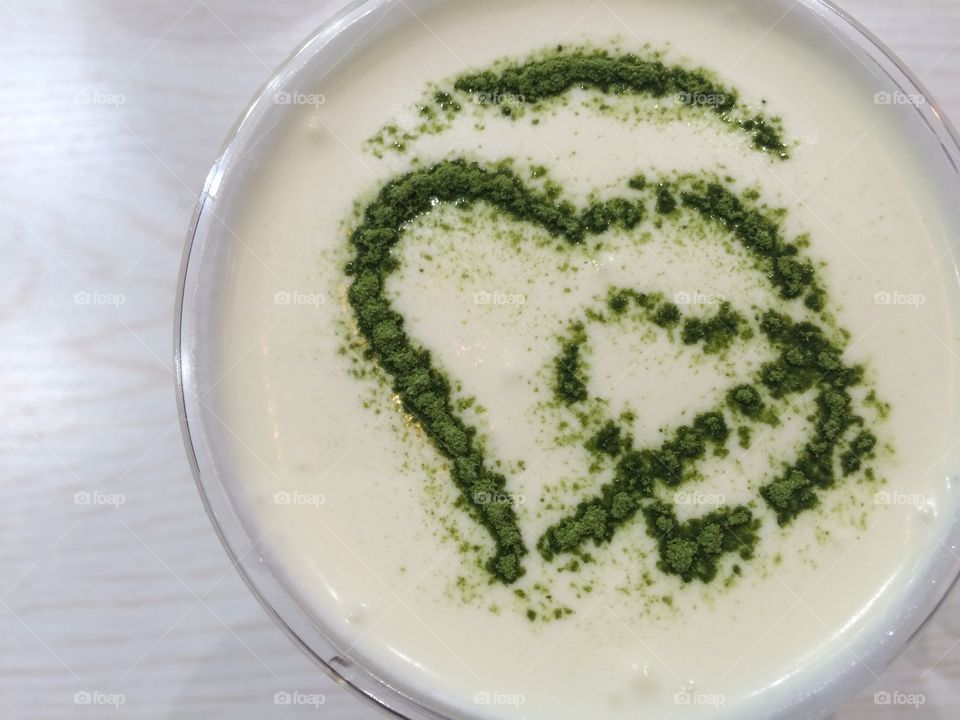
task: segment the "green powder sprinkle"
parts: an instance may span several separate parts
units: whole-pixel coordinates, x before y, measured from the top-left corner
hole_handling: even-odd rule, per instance
[[[787,148],[777,122],[761,114],[753,113],[739,104],[737,92],[713,79],[707,71],[666,64],[656,58],[645,58],[629,53],[619,53],[581,48],[563,48],[545,53],[542,57],[526,60],[497,69],[463,74],[453,83],[456,90],[482,98],[510,98],[524,105],[531,105],[563,95],[575,88],[591,88],[610,95],[636,94],[658,99],[670,97],[682,105],[711,111],[721,122],[730,123],[751,137],[754,148],[771,153],[784,160],[788,157]]]
[[[864,369],[843,363],[844,346],[813,321],[801,322],[771,310],[754,317],[724,300],[714,312],[694,313],[656,294],[612,287],[600,307],[571,322],[553,361],[553,394],[558,406],[585,413],[595,400],[590,393],[590,328],[595,322],[649,323],[647,331],[706,355],[718,355],[755,334],[768,340],[776,353],[754,376],[723,393],[686,424],[664,429],[660,442],[635,447],[628,413],[606,421],[593,415],[584,447],[611,478],[548,528],[535,544],[543,558],[574,554],[560,567],[572,573],[591,560],[588,547],[610,542],[619,530],[640,519],[657,544],[660,570],[686,581],[713,581],[726,557],[752,558],[761,521],[754,506],[725,507],[685,522],[656,489],[672,489],[701,477],[699,466],[711,456],[728,454],[733,426],[739,447],[750,448],[755,423],[778,423],[770,403],[810,392],[814,403],[810,433],[797,455],[773,471],[759,494],[783,525],[819,503],[820,492],[859,470],[869,477],[878,439],[855,409],[853,389],[863,383]],[[781,227],[782,215],[756,206],[759,194],[751,190],[738,195],[713,176],[654,178],[639,174],[629,179],[623,197],[595,198],[583,208],[563,197],[563,190],[540,165],[527,168],[530,186],[506,163],[490,166],[454,158],[400,175],[381,187],[349,238],[354,254],[346,270],[352,278],[347,297],[369,358],[385,371],[404,408],[448,465],[451,479],[460,492],[459,504],[488,532],[495,549],[484,565],[494,579],[509,585],[524,575],[524,559],[529,553],[505,478],[462,413],[473,403],[453,399],[455,384],[436,366],[430,352],[408,335],[406,323],[387,297],[386,280],[400,265],[395,249],[413,221],[443,205],[466,209],[481,203],[510,220],[543,230],[556,240],[559,254],[587,245],[609,230],[632,234],[648,220],[655,227],[695,215],[732,235],[782,300],[813,313],[824,311],[828,299],[813,264],[803,256],[809,238],[785,239]],[[448,89],[438,89],[419,108],[421,130],[442,127],[468,105],[491,105],[512,122],[576,88],[612,96],[638,95],[694,108],[751,138],[753,148],[786,160],[788,151],[778,121],[748,110],[734,92],[705,71],[664,64],[659,57],[560,47],[525,60],[459,76]],[[390,125],[374,140],[404,151],[415,133]],[[561,618],[570,609],[527,610],[529,620]],[[871,392],[869,406],[887,409]],[[733,564],[726,581],[741,573],[739,564]]]
[[[586,445],[587,449],[594,453],[603,454],[615,457],[619,454],[624,440],[621,436],[621,428],[611,420],[592,437],[587,441]]]
[[[420,424],[438,451],[452,463],[451,475],[467,507],[492,536],[497,549],[486,567],[497,579],[509,584],[523,575],[522,559],[527,551],[503,474],[492,470],[476,437],[476,429],[464,422],[451,400],[451,382],[433,365],[431,354],[408,337],[403,319],[392,307],[384,291],[386,276],[398,267],[392,251],[410,221],[445,202],[462,208],[483,201],[516,220],[539,227],[573,245],[616,224],[625,228],[634,221],[635,202],[611,200],[578,211],[573,203],[529,189],[510,168],[452,160],[409,173],[389,182],[365,209],[363,219],[350,238],[356,253],[347,270],[354,277],[347,296],[371,355],[390,376],[404,407]],[[775,399],[817,388],[814,434],[795,462],[760,491],[782,524],[817,503],[817,490],[836,483],[835,458],[842,449],[842,472],[854,473],[873,452],[876,438],[865,431],[848,443],[848,431],[864,424],[853,411],[849,390],[862,381],[862,369],[844,366],[841,351],[814,323],[797,323],[771,310],[763,315],[758,328],[781,354],[762,366],[758,383]],[[617,529],[649,505],[655,483],[678,486],[706,456],[708,445],[724,452],[730,431],[721,407],[698,415],[692,424],[679,427],[658,447],[634,449],[627,433],[611,420],[586,443],[589,451],[617,459],[613,478],[596,498],[584,500],[569,516],[552,526],[537,543],[544,557],[579,550],[586,541],[608,542]],[[716,183],[680,187],[683,205],[732,230],[742,245],[770,268],[770,279],[784,298],[797,298],[816,284],[810,263],[799,258],[799,248],[782,240],[776,223]],[[617,290],[610,293],[605,304],[617,316],[636,306],[652,324],[667,329],[682,325],[681,340],[709,354],[726,349],[746,326],[746,319],[725,301],[711,317],[685,317],[677,305],[635,290]],[[566,406],[588,399],[588,378],[582,352],[588,338],[584,322],[576,322],[555,361],[555,393]],[[661,562],[677,575],[704,579],[711,573],[707,549],[683,534],[671,537],[661,545]],[[758,419],[764,405],[755,386],[741,385],[728,394],[726,404],[745,419]],[[738,430],[740,444],[749,443],[749,436]]]

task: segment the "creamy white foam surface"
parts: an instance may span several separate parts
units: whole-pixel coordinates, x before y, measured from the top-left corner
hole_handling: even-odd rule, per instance
[[[893,91],[798,3],[725,2],[465,0],[411,13],[399,4],[377,25],[349,36],[351,48],[335,65],[308,69],[299,80],[302,100],[283,107],[243,174],[226,175],[217,210],[233,248],[211,348],[220,379],[205,400],[222,421],[231,477],[258,553],[344,653],[431,707],[465,718],[759,717],[797,696],[789,677],[820,667],[854,665],[922,570],[956,504],[946,479],[957,425],[956,283],[947,247],[960,236],[957,207],[943,198],[937,151],[909,106],[875,103],[877,91]],[[405,416],[391,392],[348,348],[352,324],[344,271],[357,204],[410,165],[414,156],[427,163],[453,157],[544,166],[574,202],[617,194],[631,175],[726,173],[774,207],[789,208],[783,231],[791,238],[806,232],[839,325],[852,334],[844,361],[865,364],[878,395],[892,407],[878,434],[892,448],[875,462],[882,486],[853,481],[823,493],[820,506],[782,529],[761,500],[755,508],[763,523],[756,555],[733,584],[685,582],[656,570],[656,547],[638,518],[592,554],[596,562],[567,574],[530,551],[526,574],[514,587],[487,581],[476,560],[490,550],[489,537],[455,503],[457,495],[441,457]],[[683,229],[650,226],[644,244],[611,230],[602,253],[560,257],[525,228],[532,242],[514,247],[496,238],[515,229],[506,221],[470,224],[448,207],[416,222],[396,251],[402,266],[389,280],[389,291],[410,332],[486,411],[474,417],[514,492],[527,546],[564,513],[547,501],[574,504],[583,491],[555,489],[588,461],[580,447],[555,447],[547,374],[565,323],[613,286],[641,286],[669,297],[722,298],[748,306],[772,291],[723,244],[683,243]],[[670,122],[622,122],[608,112],[593,111],[583,90],[535,124],[488,113],[479,129],[471,112],[445,131],[415,139],[403,153],[372,153],[367,141],[388,123],[410,124],[426,86],[508,56],[520,57],[560,42],[643,52],[646,43],[672,61],[710,69],[749,105],[781,118],[791,157],[785,162],[750,147],[749,139],[701,113]],[[633,434],[643,441],[688,418],[757,358],[693,363],[689,349],[597,329],[590,389],[617,411],[634,410]],[[777,471],[770,458],[786,458],[804,409],[800,400],[795,418],[746,451],[707,463],[704,480],[684,490],[749,503]],[[526,614],[539,582],[570,613],[557,621],[531,623]],[[459,540],[482,547],[480,555],[460,552]],[[559,268],[565,259],[579,265],[573,277]],[[631,101],[650,113],[656,100]]]

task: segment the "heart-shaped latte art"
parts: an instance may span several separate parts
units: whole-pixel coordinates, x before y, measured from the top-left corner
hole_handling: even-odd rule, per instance
[[[760,494],[782,525],[818,503],[818,493],[859,470],[876,443],[850,391],[864,382],[864,370],[843,363],[843,339],[828,322],[827,295],[800,243],[784,239],[779,219],[716,178],[663,178],[658,182],[624,181],[624,195],[579,208],[561,196],[528,185],[509,167],[452,159],[409,172],[386,183],[364,210],[351,238],[354,255],[346,271],[353,277],[347,296],[370,359],[387,373],[404,407],[450,466],[452,479],[473,516],[488,530],[496,548],[486,567],[500,581],[511,584],[523,574],[524,557],[528,552],[505,478],[452,401],[451,381],[433,362],[430,352],[414,339],[386,293],[386,278],[399,268],[395,246],[406,238],[411,222],[445,204],[464,209],[483,203],[509,218],[566,241],[567,247],[582,246],[614,227],[629,235],[652,216],[666,223],[691,213],[731,236],[748,253],[784,306],[783,311],[739,309],[725,302],[706,318],[685,314],[675,303],[639,288],[611,288],[601,307],[559,330],[554,385],[557,401],[572,408],[589,400],[587,367],[583,359],[591,322],[599,320],[644,322],[676,334],[678,341],[708,355],[721,351],[747,332],[761,334],[777,354],[748,382],[730,386],[722,404],[704,410],[689,424],[672,429],[657,446],[635,447],[627,428],[612,417],[587,441],[587,449],[614,462],[611,480],[556,521],[537,541],[537,549],[547,561],[560,554],[582,552],[586,543],[604,544],[640,514],[658,544],[661,570],[688,579],[712,580],[725,553],[751,557],[760,521],[748,506],[725,507],[681,523],[671,505],[656,498],[655,488],[682,486],[710,453],[727,453],[732,441],[731,424],[775,423],[782,400],[812,391],[816,406],[808,436],[796,458],[764,483]],[[722,96],[728,100],[709,107],[719,118],[752,135],[754,149],[786,155],[784,145],[770,123],[759,115],[737,120],[736,95],[697,72],[627,55],[562,51],[502,70],[466,75],[453,88],[462,93],[511,93],[533,104],[577,86],[615,94]],[[451,91],[435,94],[441,111],[458,112],[460,107]]]

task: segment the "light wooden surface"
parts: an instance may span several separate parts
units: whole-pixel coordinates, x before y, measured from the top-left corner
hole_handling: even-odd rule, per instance
[[[266,617],[228,564],[200,504],[184,456],[176,420],[171,362],[172,310],[181,249],[195,197],[224,137],[259,85],[295,46],[343,2],[333,0],[0,0],[0,302],[2,422],[0,449],[0,718],[230,718],[317,717],[358,720],[380,716],[324,678]],[[960,703],[960,597],[956,594],[899,661],[836,718],[953,718]],[[843,5],[866,23],[914,68],[953,117],[960,118],[960,3],[956,0],[844,0]],[[872,694],[883,691],[926,694],[926,703],[918,709],[876,706]],[[277,706],[276,692],[323,693],[323,705]]]

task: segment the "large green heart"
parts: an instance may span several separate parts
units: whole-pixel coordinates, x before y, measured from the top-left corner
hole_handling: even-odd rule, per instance
[[[692,423],[673,429],[659,446],[635,448],[627,432],[612,418],[586,443],[589,450],[615,460],[612,477],[595,496],[584,499],[547,530],[536,545],[548,561],[558,554],[580,552],[587,541],[602,545],[640,513],[645,519],[648,532],[658,540],[662,569],[685,579],[711,580],[724,553],[752,554],[760,521],[748,506],[726,507],[685,522],[653,492],[658,484],[676,488],[710,452],[725,452],[731,438],[730,425],[776,422],[775,401],[812,390],[817,402],[808,437],[799,454],[762,487],[761,495],[783,525],[817,503],[818,491],[859,470],[863,458],[871,456],[876,440],[857,411],[850,390],[863,382],[863,369],[843,363],[843,338],[830,327],[826,293],[799,243],[785,240],[777,217],[715,178],[672,178],[650,183],[630,181],[628,194],[580,208],[562,197],[527,185],[508,165],[487,166],[457,158],[412,171],[385,184],[366,208],[350,239],[355,253],[346,271],[353,277],[347,296],[370,357],[389,375],[405,409],[417,420],[436,449],[451,463],[451,476],[473,516],[488,530],[497,548],[486,566],[497,579],[510,584],[523,575],[523,558],[528,552],[504,475],[495,472],[474,428],[465,421],[452,403],[450,379],[433,363],[430,352],[408,335],[403,318],[393,307],[385,291],[385,278],[399,267],[394,250],[413,220],[444,205],[467,208],[483,202],[513,220],[539,228],[571,245],[582,245],[613,228],[632,233],[651,215],[664,222],[692,212],[736,238],[792,312],[760,311],[752,322],[778,353],[751,381],[731,387],[723,404],[700,414]],[[719,88],[691,71],[639,60],[635,55],[561,54],[557,58],[539,59],[505,72],[467,75],[455,87],[462,92],[525,92],[531,103],[543,98],[543,77],[554,95],[586,84],[601,92],[661,94],[680,91],[702,94]],[[586,367],[582,360],[590,318],[632,319],[676,331],[679,341],[708,354],[722,350],[752,323],[744,313],[724,303],[711,318],[687,316],[675,303],[634,288],[611,288],[601,311],[594,310],[561,333],[555,367],[555,392],[559,402],[572,407],[588,400]],[[786,153],[760,116],[737,122],[737,127],[753,134],[755,148]],[[736,103],[712,108],[728,121]],[[438,93],[438,103],[458,108],[447,93]]]

